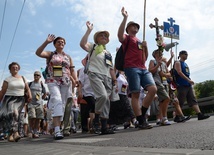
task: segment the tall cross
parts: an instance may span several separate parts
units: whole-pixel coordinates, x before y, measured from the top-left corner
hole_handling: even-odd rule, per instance
[[[168,19],[169,23],[170,21],[170,26],[173,26],[173,23],[176,21],[171,17],[169,18]]]
[[[159,29],[163,30],[164,26],[163,28],[163,25],[159,26],[158,24],[158,20],[159,21],[157,17],[153,20],[155,21],[155,25],[152,24],[152,23],[148,26],[151,28],[155,28],[156,30],[156,35],[157,39],[156,37],[157,40],[160,35],[160,33]]]

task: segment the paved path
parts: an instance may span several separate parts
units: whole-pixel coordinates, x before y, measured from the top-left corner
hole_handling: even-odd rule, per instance
[[[10,143],[6,141],[0,141],[0,155],[25,155],[71,155],[161,155],[214,155],[214,118],[213,116],[206,120],[200,121],[194,118],[189,121],[185,123],[175,123],[170,126],[159,127],[155,127],[150,130],[139,130],[132,128],[124,130],[121,126],[116,134],[110,135],[103,135],[103,136],[91,134],[85,134],[77,133],[58,141],[53,140],[53,137],[49,135],[43,135],[38,139],[25,138],[21,139],[18,143]]]

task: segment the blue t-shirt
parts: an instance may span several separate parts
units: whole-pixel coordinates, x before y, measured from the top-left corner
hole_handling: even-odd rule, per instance
[[[191,86],[191,84],[186,80],[181,77],[180,76],[175,69],[176,82],[178,86]],[[189,78],[190,74],[190,71],[188,65],[184,62],[180,61],[181,67],[181,71],[182,69],[183,74]]]

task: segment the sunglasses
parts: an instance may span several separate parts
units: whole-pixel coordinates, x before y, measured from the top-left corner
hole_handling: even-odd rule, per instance
[[[35,74],[33,75],[35,76],[39,76],[41,75]]]

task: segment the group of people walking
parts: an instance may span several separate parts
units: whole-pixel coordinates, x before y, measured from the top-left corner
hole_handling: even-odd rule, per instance
[[[150,62],[148,70],[145,64],[149,54],[146,41],[141,42],[136,36],[140,28],[140,25],[132,21],[127,24],[128,14],[124,7],[121,11],[123,18],[118,30],[118,39],[124,49],[128,43],[128,46],[125,57],[124,72],[115,70],[111,54],[106,47],[109,42],[109,31],[99,31],[94,34],[94,43],[90,43],[88,39],[93,29],[93,24],[88,21],[86,23],[87,29],[80,42],[80,47],[87,52],[88,62],[85,67],[79,70],[77,75],[72,58],[63,50],[66,43],[64,38],[49,34],[47,38],[44,42],[36,51],[36,55],[42,58],[46,59],[47,65],[46,71],[43,73],[50,95],[48,103],[48,108],[51,112],[55,140],[61,139],[70,134],[71,110],[73,103],[73,90],[76,86],[78,90],[78,102],[82,104],[80,108],[81,118],[82,132],[87,132],[91,129],[93,133],[100,134],[112,134],[115,132],[110,127],[112,123],[111,106],[113,104],[110,100],[110,94],[119,92],[121,104],[126,104],[127,116],[126,123],[130,121],[135,124],[138,129],[151,129],[152,125],[148,123],[147,114],[148,110],[157,93],[159,101],[159,119],[162,125],[170,125],[167,116],[167,109],[168,105],[172,99],[176,109],[176,116],[177,122],[189,120],[191,116],[184,116],[181,109],[186,99],[189,106],[193,108],[198,116],[198,121],[210,117],[201,112],[194,95],[192,86],[194,83],[189,76],[190,74],[189,69],[185,61],[188,55],[187,51],[180,51],[179,56],[180,60],[175,63],[175,74],[177,77],[177,88],[178,96],[176,97],[174,93],[168,93],[167,86],[163,84],[163,79],[170,79],[171,76],[163,62],[162,57],[162,52],[158,50],[153,51],[153,55],[155,59]],[[27,102],[30,121],[29,123],[32,128],[34,137],[38,136],[37,131],[38,122],[44,117],[41,113],[41,100],[46,96],[46,91],[38,80],[34,81],[30,87],[25,78],[19,74],[20,67],[18,63],[14,62],[9,65],[11,76],[4,80],[0,94],[1,107],[0,112],[0,121],[1,127],[9,132],[8,141],[17,141],[21,138],[18,132],[19,115]],[[45,47],[52,42],[56,51],[46,51]],[[146,93],[142,103],[138,102],[142,88]],[[40,72],[35,72],[33,77],[41,77]],[[130,96],[131,104],[129,102],[128,95]],[[90,116],[90,122],[87,121]],[[174,98],[170,98],[173,94]]]

